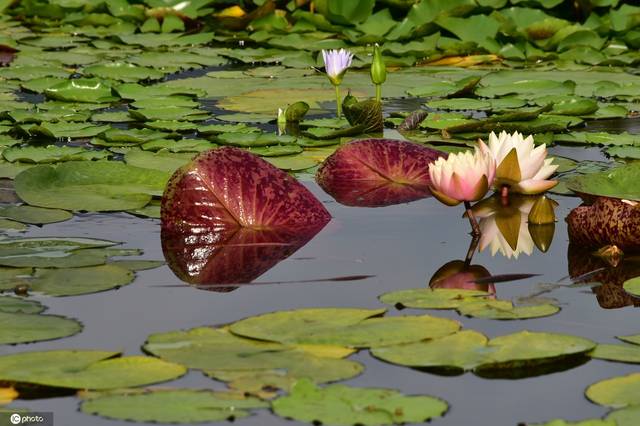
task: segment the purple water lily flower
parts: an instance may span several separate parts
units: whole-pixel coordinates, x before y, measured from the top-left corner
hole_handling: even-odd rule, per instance
[[[345,73],[351,65],[353,57],[353,54],[343,48],[339,50],[322,50],[325,67],[327,75],[332,84],[336,86],[340,84]]]
[[[353,57],[352,53],[344,49],[338,50],[322,50],[326,73],[330,81],[335,88],[336,96],[336,106],[338,119],[340,117],[342,112],[339,85],[341,84],[343,76],[351,65]]]

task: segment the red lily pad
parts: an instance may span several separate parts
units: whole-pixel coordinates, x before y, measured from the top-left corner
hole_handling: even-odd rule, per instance
[[[195,234],[162,232],[161,236],[163,252],[168,265],[178,278],[201,289],[222,292],[234,291],[238,286],[228,285],[250,283],[280,262],[294,253],[314,237],[324,225],[314,228],[303,228],[293,232],[281,230],[258,230],[250,228],[229,228],[218,231]]]
[[[321,202],[304,186],[291,176],[268,163],[257,156],[239,148],[226,147],[200,153],[189,163],[176,171],[170,180],[163,195],[161,207],[161,217],[162,229],[166,231],[190,234],[204,230],[219,231],[226,229],[251,228],[258,230],[275,230],[296,231],[301,228],[315,228],[323,226],[330,220],[330,215]]]
[[[591,205],[582,205],[572,210],[567,217],[569,241],[577,246],[597,249],[607,245],[614,245],[626,252],[640,251],[640,204],[634,206],[617,198],[603,197],[598,197]]]
[[[427,197],[431,195],[428,187],[430,182],[428,170],[429,164],[446,153],[424,147],[411,142],[387,139],[366,139],[352,142],[341,147],[328,157],[317,172],[316,180],[321,187],[341,204],[364,207],[379,207],[408,202]]]

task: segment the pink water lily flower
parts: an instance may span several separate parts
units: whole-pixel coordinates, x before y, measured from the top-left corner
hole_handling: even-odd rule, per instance
[[[440,158],[429,165],[429,173],[431,181],[430,188],[431,192],[438,200],[447,205],[453,206],[463,202],[477,201],[483,198],[493,183],[496,170],[495,160],[487,153],[485,148],[476,148],[474,152],[469,151],[449,154],[448,158]]]
[[[493,132],[489,136],[488,146],[482,143],[481,148],[492,156],[497,166],[494,187],[499,190],[506,188],[511,192],[533,195],[544,192],[554,187],[558,182],[554,180],[547,180],[559,166],[552,164],[553,159],[547,159],[546,145],[535,146],[533,136],[525,138],[518,132],[510,134],[504,131],[497,135]]]
[[[343,48],[339,50],[322,50],[326,73],[329,79],[334,86],[340,85],[343,77],[347,70],[352,65],[353,54]]]

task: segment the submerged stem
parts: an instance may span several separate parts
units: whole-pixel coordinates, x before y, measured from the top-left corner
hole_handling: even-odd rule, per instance
[[[335,85],[336,102],[337,108],[337,117],[338,119],[341,118],[342,112],[342,108],[340,92],[339,85]]]
[[[382,85],[378,84],[375,85],[376,95],[376,100],[377,102],[381,102],[381,91]]]
[[[481,233],[479,225],[471,208],[470,202],[466,201],[464,203],[466,209],[466,213],[472,228],[472,233],[471,233],[474,237],[478,237],[482,234]]]

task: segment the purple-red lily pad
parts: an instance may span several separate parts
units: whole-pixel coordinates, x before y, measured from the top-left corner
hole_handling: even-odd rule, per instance
[[[189,163],[177,170],[171,178],[163,195],[161,210],[162,229],[169,232],[190,233],[204,229],[214,231],[226,229],[252,228],[258,230],[276,230],[295,231],[300,228],[315,228],[323,226],[330,220],[330,215],[321,202],[304,186],[291,176],[245,150],[229,147],[202,152]]]
[[[163,252],[168,265],[177,277],[186,283],[198,286],[198,288],[214,291],[226,292],[239,288],[229,284],[243,284],[250,283],[303,246],[319,232],[324,225],[314,228],[300,228],[294,232],[282,230],[258,230],[250,228],[228,228],[217,231],[200,233],[174,233],[163,230],[161,235]]]
[[[351,142],[337,149],[323,164],[317,172],[316,180],[321,187],[341,204],[364,207],[379,207],[408,202],[427,197],[431,195],[428,187],[430,182],[428,170],[429,164],[446,153],[424,147],[411,142],[387,139],[368,139]]]
[[[173,174],[164,193],[161,206],[162,240],[163,251],[170,267],[182,281],[222,291],[231,289],[220,284],[249,283],[279,262],[298,250],[329,222],[330,215],[321,202],[305,187],[291,176],[256,156],[241,149],[226,147],[201,153]]]
[[[567,217],[568,229],[570,242],[576,246],[597,249],[607,245],[614,245],[626,252],[640,251],[640,205],[614,198],[606,197],[599,197],[590,205],[585,204],[573,209]]]

